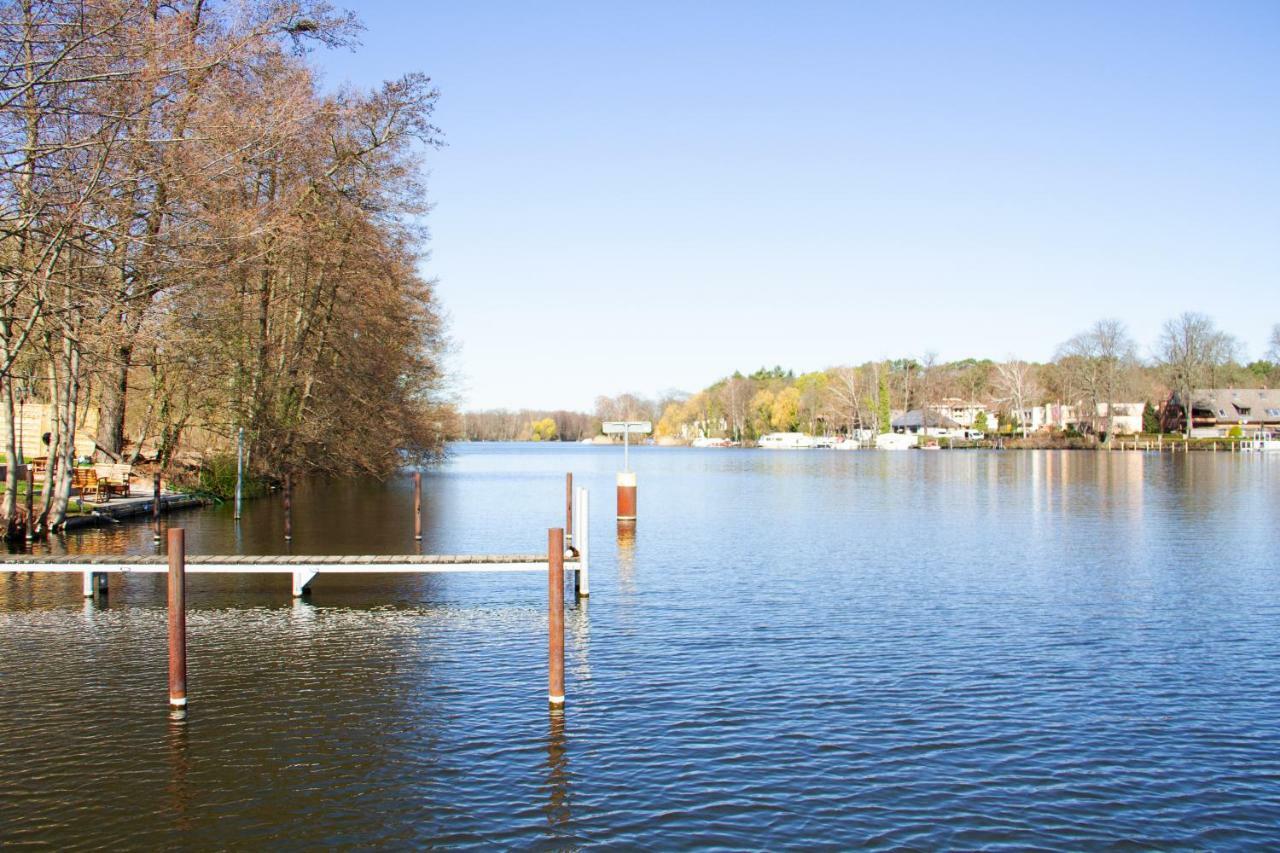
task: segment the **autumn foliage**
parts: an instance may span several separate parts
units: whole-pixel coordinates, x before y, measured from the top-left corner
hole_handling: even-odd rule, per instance
[[[436,455],[453,417],[441,400],[443,331],[432,285],[417,272],[425,240],[421,160],[440,140],[430,118],[438,94],[427,77],[413,73],[369,92],[322,92],[306,54],[312,48],[354,45],[358,23],[318,0],[264,0],[246,4],[203,0],[3,0],[0,10],[0,413],[10,427],[7,458],[15,459],[13,416],[15,395],[53,402],[58,415],[50,446],[51,467],[39,523],[55,529],[65,517],[79,412],[98,407],[97,455],[102,459],[153,460],[168,469],[229,449],[243,429],[252,470],[271,478],[288,470],[383,475],[406,459]],[[11,464],[2,516],[13,519],[16,468]]]

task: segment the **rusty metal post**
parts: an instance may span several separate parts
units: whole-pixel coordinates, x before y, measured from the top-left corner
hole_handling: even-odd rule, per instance
[[[552,709],[562,708],[565,702],[564,671],[564,529],[551,527],[548,532],[548,569],[549,631],[549,702]]]
[[[291,541],[292,537],[291,500],[291,472],[286,472],[284,481],[283,492],[284,526],[284,537],[286,541]]]
[[[34,511],[34,487],[35,483],[34,472],[34,468],[30,463],[26,463],[26,508],[27,522],[26,535],[28,540],[34,540],[34,528],[35,524]]]
[[[574,507],[573,474],[570,472],[566,474],[566,493],[565,491],[566,512],[565,543],[567,547],[573,545],[573,527]]]
[[[637,481],[635,472],[619,472],[617,476],[617,519],[621,521],[635,521],[637,516]]]
[[[153,531],[153,539],[158,543],[161,539],[161,523],[160,519],[161,509],[161,476],[158,470],[154,476],[154,487],[152,509]]]
[[[168,533],[168,634],[169,656],[169,703],[172,708],[185,708],[187,703],[186,664],[185,579],[185,541],[183,528],[171,528]]]
[[[414,488],[414,540],[419,542],[422,538],[421,497],[421,472],[415,471],[413,476]]]

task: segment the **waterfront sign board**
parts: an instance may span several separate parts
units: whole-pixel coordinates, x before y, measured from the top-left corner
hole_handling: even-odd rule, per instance
[[[603,422],[602,427],[603,434],[622,434],[624,438],[624,471],[629,471],[629,435],[634,434],[648,434],[652,432],[652,425],[650,421],[620,421],[616,422]]]
[[[621,434],[625,435],[634,434],[648,434],[652,432],[652,425],[650,421],[620,421],[616,422],[604,422],[602,425],[602,430],[604,434]]]

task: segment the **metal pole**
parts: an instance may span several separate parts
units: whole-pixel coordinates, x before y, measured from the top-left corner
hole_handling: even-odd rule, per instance
[[[34,540],[34,487],[35,483],[34,474],[34,466],[30,463],[26,463],[26,482],[27,486],[26,501],[27,527],[27,540]]]
[[[589,588],[590,531],[589,516],[589,494],[587,488],[580,488],[578,494],[578,511],[580,515],[578,529],[578,568],[575,574],[575,592],[582,597],[588,597],[590,593]]]
[[[624,424],[624,472],[629,471],[629,424]]]
[[[566,516],[565,541],[567,546],[572,546],[573,542],[574,495],[573,486],[573,473],[566,473],[566,490],[565,494],[566,506]]]
[[[283,491],[284,525],[284,537],[286,541],[291,541],[292,537],[291,504],[291,472],[286,472],[285,477]]]
[[[243,465],[243,447],[244,431],[242,427],[238,429],[237,452],[237,476],[235,494],[234,519],[238,521],[241,517],[242,495]]]
[[[564,529],[551,527],[548,532],[548,589],[549,611],[549,704],[552,709],[563,708],[565,701],[564,676]]]
[[[422,538],[421,495],[421,473],[416,471],[413,476],[414,486],[414,539],[419,542]]]
[[[186,662],[185,585],[185,544],[183,528],[171,528],[168,533],[168,633],[169,655],[169,705],[174,708],[183,708],[187,705]]]
[[[158,543],[161,539],[161,524],[160,520],[161,508],[161,474],[157,471],[154,476],[153,485],[154,490],[153,495],[152,513],[153,527],[153,540]]]

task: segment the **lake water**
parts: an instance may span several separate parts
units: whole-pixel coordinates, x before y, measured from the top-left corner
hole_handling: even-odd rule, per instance
[[[0,575],[0,841],[57,847],[426,846],[824,847],[1275,848],[1280,838],[1280,460],[1235,455],[1037,452],[788,452],[639,448],[639,525],[617,530],[612,481],[621,450],[581,446],[463,445],[425,479],[425,550],[436,553],[545,551],[546,527],[562,523],[565,470],[592,491],[592,597],[566,612],[567,713],[553,717],[546,707],[546,577],[537,574],[317,577],[309,600],[293,602],[285,576],[189,577],[189,718],[168,719],[163,577],[115,576],[106,602],[83,601],[79,576]],[[382,484],[305,485],[296,496],[294,553],[412,553],[411,481]],[[280,506],[270,499],[251,503],[238,529],[226,507],[181,514],[191,553],[283,552]],[[120,526],[71,536],[55,550],[149,553],[154,548],[146,525]]]

